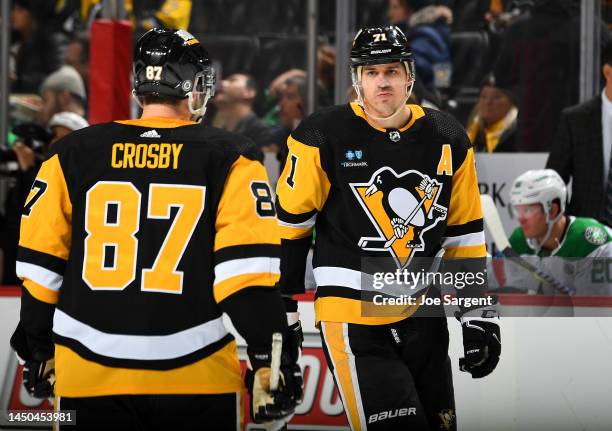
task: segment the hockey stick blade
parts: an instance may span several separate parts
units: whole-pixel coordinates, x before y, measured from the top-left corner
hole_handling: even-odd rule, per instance
[[[510,258],[512,262],[518,265],[527,271],[531,275],[545,284],[566,294],[575,294],[575,289],[569,287],[560,282],[549,274],[533,265],[524,259],[511,248],[493,199],[488,195],[481,195],[481,203],[484,221],[491,236],[497,247],[506,258]]]
[[[509,249],[510,245],[494,202],[492,198],[488,195],[480,195],[484,221],[494,242],[498,248],[503,254],[505,249]]]

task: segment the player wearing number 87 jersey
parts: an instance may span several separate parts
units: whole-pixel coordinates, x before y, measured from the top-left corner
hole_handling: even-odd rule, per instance
[[[291,414],[301,395],[301,375],[293,354],[283,353],[280,364],[281,381],[277,388],[282,397],[264,397],[270,391],[258,372],[271,366],[272,334],[279,333],[286,338],[287,324],[281,299],[275,285],[279,277],[279,242],[276,217],[265,170],[251,142],[235,134],[197,124],[193,119],[202,115],[215,80],[207,54],[196,39],[184,31],[152,30],[137,43],[135,55],[135,94],[144,106],[141,119],[100,124],[74,133],[57,142],[39,172],[23,212],[17,271],[24,283],[20,323],[11,341],[16,351],[28,364],[28,391],[46,397],[53,388],[51,362],[55,361],[55,393],[59,409],[78,410],[78,429],[114,429],[119,422],[130,428],[192,429],[204,423],[215,423],[216,429],[240,428],[243,386],[235,341],[222,322],[222,313],[226,311],[256,357],[251,377],[262,394],[263,420],[281,419]],[[273,405],[276,399],[284,400],[281,406]]]

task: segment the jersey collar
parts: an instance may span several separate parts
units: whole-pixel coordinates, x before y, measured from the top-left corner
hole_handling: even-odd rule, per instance
[[[117,123],[136,126],[158,128],[171,128],[194,124],[196,124],[195,122],[191,121],[174,118],[164,117],[148,117],[146,118],[137,119],[114,121]]]
[[[402,132],[409,129],[417,120],[425,115],[425,113],[422,107],[418,105],[409,104],[407,105],[411,111],[411,117],[408,123],[398,130]],[[386,133],[388,131],[385,129],[377,126],[370,122],[362,107],[356,102],[351,102],[350,106],[352,110],[355,115],[364,119],[370,126],[376,130]]]

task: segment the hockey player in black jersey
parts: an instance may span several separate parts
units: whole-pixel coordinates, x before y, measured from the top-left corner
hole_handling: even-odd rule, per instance
[[[485,271],[486,250],[473,151],[462,127],[447,114],[407,103],[415,77],[412,56],[405,36],[396,26],[364,28],[355,37],[351,53],[351,73],[358,100],[350,104],[324,109],[305,119],[288,139],[289,156],[277,186],[277,210],[281,232],[281,277],[279,283],[289,311],[289,323],[298,331],[297,305],[291,296],[304,291],[304,263],[315,227],[316,237],[313,264],[316,283],[315,313],[328,363],[333,373],[352,430],[424,430],[457,429],[448,342],[446,317],[414,317],[419,306],[375,305],[367,281],[371,275],[364,263],[368,259],[383,259],[397,270],[411,268],[416,258],[442,255],[450,262],[459,258],[468,258],[471,270]],[[496,367],[501,349],[499,329],[491,310],[461,308],[458,315],[462,325],[465,356],[459,366],[474,377],[484,377]],[[421,285],[408,292],[413,298],[437,294],[431,286]],[[457,296],[483,295],[484,285],[457,290]]]
[[[49,158],[42,165],[25,206],[22,219],[17,272],[23,282],[20,323],[10,343],[25,362],[24,383],[29,393],[41,397],[55,396],[57,410],[76,410],[76,430],[155,429],[181,430],[204,429],[235,430],[243,428],[244,389],[235,340],[225,327],[221,316],[225,311],[248,344],[249,366],[246,383],[251,394],[251,411],[255,420],[281,426],[288,421],[302,397],[302,376],[297,361],[299,351],[288,335],[283,302],[276,286],[279,276],[279,234],[271,192],[260,155],[251,142],[235,134],[203,126],[194,121],[203,114],[214,87],[214,73],[206,51],[191,33],[153,28],[137,42],[134,55],[134,94],[144,107],[141,119],[99,124],[68,135],[53,145]]]

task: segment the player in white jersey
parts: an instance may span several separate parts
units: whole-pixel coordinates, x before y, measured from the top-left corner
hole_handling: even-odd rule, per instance
[[[593,218],[575,217],[565,213],[567,194],[566,185],[556,171],[550,169],[528,170],[514,181],[510,194],[510,202],[520,226],[514,230],[509,239],[512,249],[552,276],[562,284],[575,291],[577,295],[612,295],[612,271],[607,266],[612,263],[612,229]],[[548,294],[559,293],[558,289],[552,289],[513,264],[505,264],[506,286],[526,288],[528,291]]]

